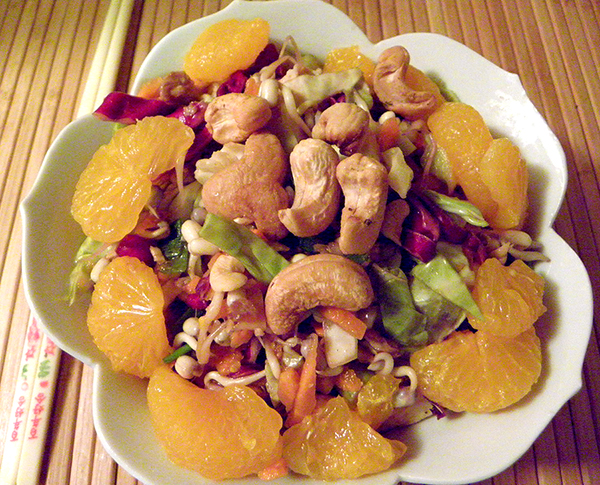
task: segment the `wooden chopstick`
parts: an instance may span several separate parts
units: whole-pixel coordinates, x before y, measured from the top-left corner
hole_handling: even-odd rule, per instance
[[[120,61],[125,42],[133,8],[134,0],[111,0],[105,21],[99,39],[97,48],[94,55],[82,97],[79,105],[78,116],[90,113],[103,101],[104,97],[114,89],[118,73]]]
[[[34,317],[30,316],[25,344],[22,351],[21,364],[11,411],[6,440],[0,471],[0,485],[34,485],[38,484],[59,366],[61,351],[48,336],[42,333]],[[134,0],[111,0],[92,62],[78,111],[78,116],[92,112],[110,92],[114,89],[133,8]]]

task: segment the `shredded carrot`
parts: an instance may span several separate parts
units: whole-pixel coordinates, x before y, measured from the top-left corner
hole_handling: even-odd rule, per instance
[[[381,153],[398,145],[398,140],[401,132],[400,127],[400,122],[398,118],[394,117],[386,120],[380,125],[380,128],[377,137]]]
[[[230,344],[232,348],[237,348],[246,343],[250,341],[250,340],[254,334],[252,330],[247,329],[239,330],[232,332]]]
[[[362,339],[367,329],[366,323],[359,319],[353,312],[343,309],[335,307],[321,307],[320,310],[321,315],[328,320],[336,324],[349,334],[358,339]]]
[[[195,276],[191,278],[189,282],[184,285],[183,290],[187,293],[191,294],[195,293],[198,284],[200,280],[200,276]]]
[[[257,229],[254,228],[250,230],[258,237],[265,241],[265,242],[269,242],[269,240],[263,232]]]
[[[315,338],[310,346],[302,368],[299,381],[298,390],[293,406],[289,414],[285,424],[289,427],[301,422],[303,418],[309,415],[314,411],[316,404],[316,376],[317,354],[317,347],[318,340],[315,335]]]
[[[267,481],[268,480],[272,480],[286,476],[290,472],[286,462],[284,458],[279,458],[277,461],[266,467],[257,474],[259,479]]]
[[[246,82],[244,93],[250,95],[254,96],[258,96],[259,92],[259,85],[255,78],[250,77]]]
[[[234,373],[240,370],[243,357],[242,352],[238,349],[233,349],[230,347],[214,346],[212,350],[211,363],[219,373],[226,376]]]
[[[354,370],[346,368],[337,378],[336,383],[337,388],[341,391],[346,392],[358,392],[363,387],[363,383]]]
[[[293,406],[298,390],[300,378],[300,373],[295,368],[287,367],[281,371],[279,379],[278,390],[278,396],[281,402],[285,407],[288,412]]]
[[[208,273],[212,267],[215,262],[222,253],[220,252],[218,252],[212,256],[211,257],[208,262],[207,265],[207,269],[206,273],[208,274]]]
[[[230,313],[230,309],[227,303],[227,302],[226,298],[224,298],[219,310],[219,311],[215,319],[222,319],[226,318],[229,314]]]
[[[160,97],[160,88],[163,82],[163,78],[157,77],[143,84],[138,92],[137,96],[147,99],[156,99]]]

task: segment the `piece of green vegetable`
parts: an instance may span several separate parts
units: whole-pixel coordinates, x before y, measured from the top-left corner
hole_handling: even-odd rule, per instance
[[[445,257],[438,253],[432,260],[427,263],[419,263],[411,270],[411,274],[416,278],[420,279],[423,283],[453,303],[466,311],[470,314],[479,318],[483,318],[480,310],[476,303],[473,299],[469,290],[460,276]]]
[[[426,190],[425,193],[429,198],[441,208],[447,212],[457,215],[470,224],[479,227],[487,227],[489,224],[484,218],[480,210],[470,202],[453,197],[450,197],[440,193],[430,190]]]
[[[400,269],[392,270],[373,264],[373,274],[374,284],[378,299],[384,328],[399,344],[410,348],[421,347],[427,344],[429,337],[426,327],[426,317],[415,308],[408,282],[406,275]]]
[[[290,263],[268,244],[245,227],[214,214],[209,213],[199,234],[203,238],[217,246],[223,251],[239,260],[252,276],[261,282],[268,283],[282,270]]]
[[[426,316],[427,320],[426,328],[429,335],[429,343],[440,341],[447,336],[459,326],[464,320],[466,316],[465,311],[445,298],[440,294],[433,290],[418,278],[411,278],[410,287],[413,301],[415,306],[419,312]]]
[[[92,290],[93,284],[90,275],[93,268],[100,258],[104,256],[107,251],[108,245],[102,250],[103,243],[99,242],[87,237],[79,247],[74,260],[74,266],[70,274],[66,298],[70,306],[74,303],[80,293]]]
[[[186,354],[193,350],[192,347],[187,344],[183,344],[183,345],[167,356],[162,360],[166,364],[170,363],[176,360],[177,358]]]
[[[181,230],[183,222],[182,220],[178,220],[171,224],[171,235],[163,242],[159,246],[167,262],[160,264],[160,271],[166,274],[173,275],[180,274],[188,270],[189,253],[185,239],[183,238]]]

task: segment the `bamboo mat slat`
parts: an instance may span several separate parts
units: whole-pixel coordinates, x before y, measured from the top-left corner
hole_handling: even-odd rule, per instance
[[[436,32],[464,43],[504,69],[518,74],[528,95],[553,129],[566,152],[570,180],[566,198],[554,224],[557,231],[578,252],[591,275],[596,306],[600,307],[600,2],[590,0],[328,0],[332,4],[349,15],[373,42],[407,32]],[[0,0],[0,215],[0,416],[0,454],[10,422],[8,414],[14,391],[20,355],[30,314],[23,292],[20,267],[21,227],[18,205],[31,188],[49,144],[74,117],[110,0],[55,0]],[[487,485],[600,485],[600,355],[597,319],[584,365],[582,391],[564,406],[534,444],[517,463],[497,476],[480,483]],[[91,414],[93,372],[70,356],[63,353],[40,483],[56,485],[142,485],[111,459],[95,435]],[[225,8],[229,0],[136,0],[117,86],[127,91],[148,51],[170,31],[187,22]]]

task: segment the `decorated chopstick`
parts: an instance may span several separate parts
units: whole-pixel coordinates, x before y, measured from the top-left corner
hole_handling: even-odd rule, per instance
[[[42,347],[43,335],[34,317],[31,316],[28,323],[25,341],[22,352],[12,405],[7,426],[7,431],[4,450],[0,467],[0,485],[16,485],[21,455],[23,448],[28,418],[31,405],[39,358]]]
[[[26,341],[23,349],[19,373],[8,425],[6,442],[0,470],[0,485],[38,485],[58,373],[61,351],[52,340],[42,332],[32,315],[28,324]],[[78,116],[92,112],[102,101],[107,94],[114,89],[119,70],[120,61],[127,36],[134,0],[111,0],[92,62],[78,111]]]
[[[27,417],[25,424],[24,440],[19,460],[19,464],[16,485],[34,485],[39,483],[40,472],[45,446],[47,433],[50,420],[55,387],[59,369],[61,351],[47,335],[43,334],[34,378]]]

